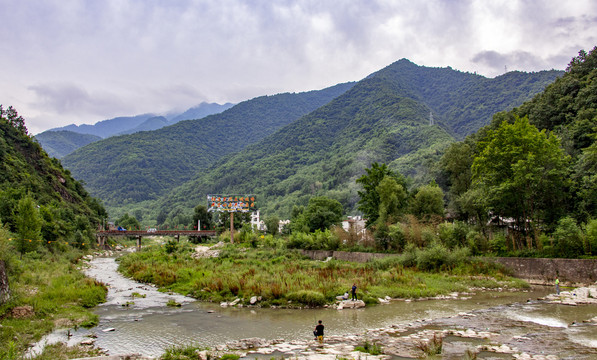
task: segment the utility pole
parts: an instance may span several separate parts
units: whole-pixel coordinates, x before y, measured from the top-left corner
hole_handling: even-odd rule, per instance
[[[233,226],[234,220],[234,212],[230,212],[230,235],[231,243],[234,243],[234,224]]]

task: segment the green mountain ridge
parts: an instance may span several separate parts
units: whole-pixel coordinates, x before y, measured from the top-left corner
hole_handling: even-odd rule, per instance
[[[142,123],[135,127],[124,131],[119,133],[118,135],[122,135],[131,134],[142,131],[150,131],[159,129],[170,124],[165,117],[161,116],[155,116],[146,120]]]
[[[154,199],[192,178],[225,155],[238,151],[272,133],[281,127],[318,108],[352,87],[352,82],[333,86],[326,89],[295,94],[289,93],[260,97],[240,103],[222,113],[208,116],[202,119],[183,121],[155,131],[113,137],[87,145],[66,156],[63,160],[64,165],[71,170],[75,177],[84,181],[92,194],[101,198],[108,207]]]
[[[77,149],[93,142],[101,140],[102,138],[98,136],[89,134],[83,134],[65,130],[59,131],[46,131],[35,136],[35,140],[39,142],[47,153],[51,156],[60,159]]]
[[[448,145],[469,131],[489,122],[493,113],[519,105],[553,81],[562,72],[552,71],[528,74],[517,73],[492,79],[447,69],[421,67],[403,59],[365,78],[345,93],[320,108],[290,124],[268,137],[220,161],[206,172],[163,197],[155,206],[165,211],[170,211],[171,217],[204,202],[204,196],[209,193],[256,193],[262,213],[288,217],[293,205],[306,205],[310,197],[324,195],[340,201],[348,212],[354,211],[358,200],[356,180],[372,162],[389,163],[406,175],[418,177],[421,182],[432,179],[423,162],[437,162]],[[473,94],[475,101],[463,111],[462,104]],[[517,85],[509,88],[508,81]]]

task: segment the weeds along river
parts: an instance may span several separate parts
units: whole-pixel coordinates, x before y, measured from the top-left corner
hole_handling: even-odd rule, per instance
[[[435,329],[448,328],[466,329],[469,325],[467,318],[451,317],[463,312],[480,314],[475,327],[487,325],[487,330],[499,333],[509,331],[523,336],[543,330],[547,337],[568,345],[570,356],[585,348],[590,355],[597,347],[597,328],[594,324],[581,326],[597,316],[597,306],[567,306],[550,304],[535,300],[551,292],[552,288],[538,287],[526,292],[481,292],[448,300],[406,301],[394,301],[386,305],[378,305],[356,310],[316,309],[286,309],[221,307],[217,304],[199,302],[184,296],[159,292],[155,287],[129,280],[117,272],[118,265],[113,257],[92,259],[86,274],[108,285],[109,290],[107,302],[97,307],[96,312],[100,318],[99,325],[92,329],[69,330],[71,336],[67,338],[67,330],[59,330],[45,338],[41,343],[61,341],[74,344],[87,339],[90,334],[98,335],[94,344],[112,355],[134,353],[157,357],[169,346],[191,344],[212,347],[234,340],[255,337],[270,339],[299,340],[310,339],[317,320],[323,320],[328,335],[358,334],[368,329],[405,324],[426,319]],[[169,307],[165,304],[170,300],[182,303],[182,307]],[[518,330],[510,328],[515,323]],[[544,346],[537,341],[537,347]]]

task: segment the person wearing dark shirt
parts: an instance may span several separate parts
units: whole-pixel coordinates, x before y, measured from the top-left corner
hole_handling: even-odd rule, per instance
[[[351,301],[352,300],[357,300],[357,298],[356,294],[357,288],[356,284],[353,284],[351,291],[352,295]]]
[[[324,330],[324,325],[322,324],[322,320],[320,320],[319,319],[318,324],[315,328],[315,333],[317,340],[321,343],[323,342]]]

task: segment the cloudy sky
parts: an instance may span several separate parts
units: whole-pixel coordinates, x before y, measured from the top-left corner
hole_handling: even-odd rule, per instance
[[[70,124],[92,123],[117,116],[185,109],[203,102],[238,102],[261,95],[319,89],[342,82],[359,80],[401,58],[406,58],[419,65],[452,68],[494,77],[512,70],[534,71],[564,68],[580,49],[590,50],[597,45],[597,0],[464,1],[454,0],[339,0],[335,1],[235,0],[0,0],[0,102],[5,108],[11,104],[25,117],[28,128],[34,134],[50,128]]]

